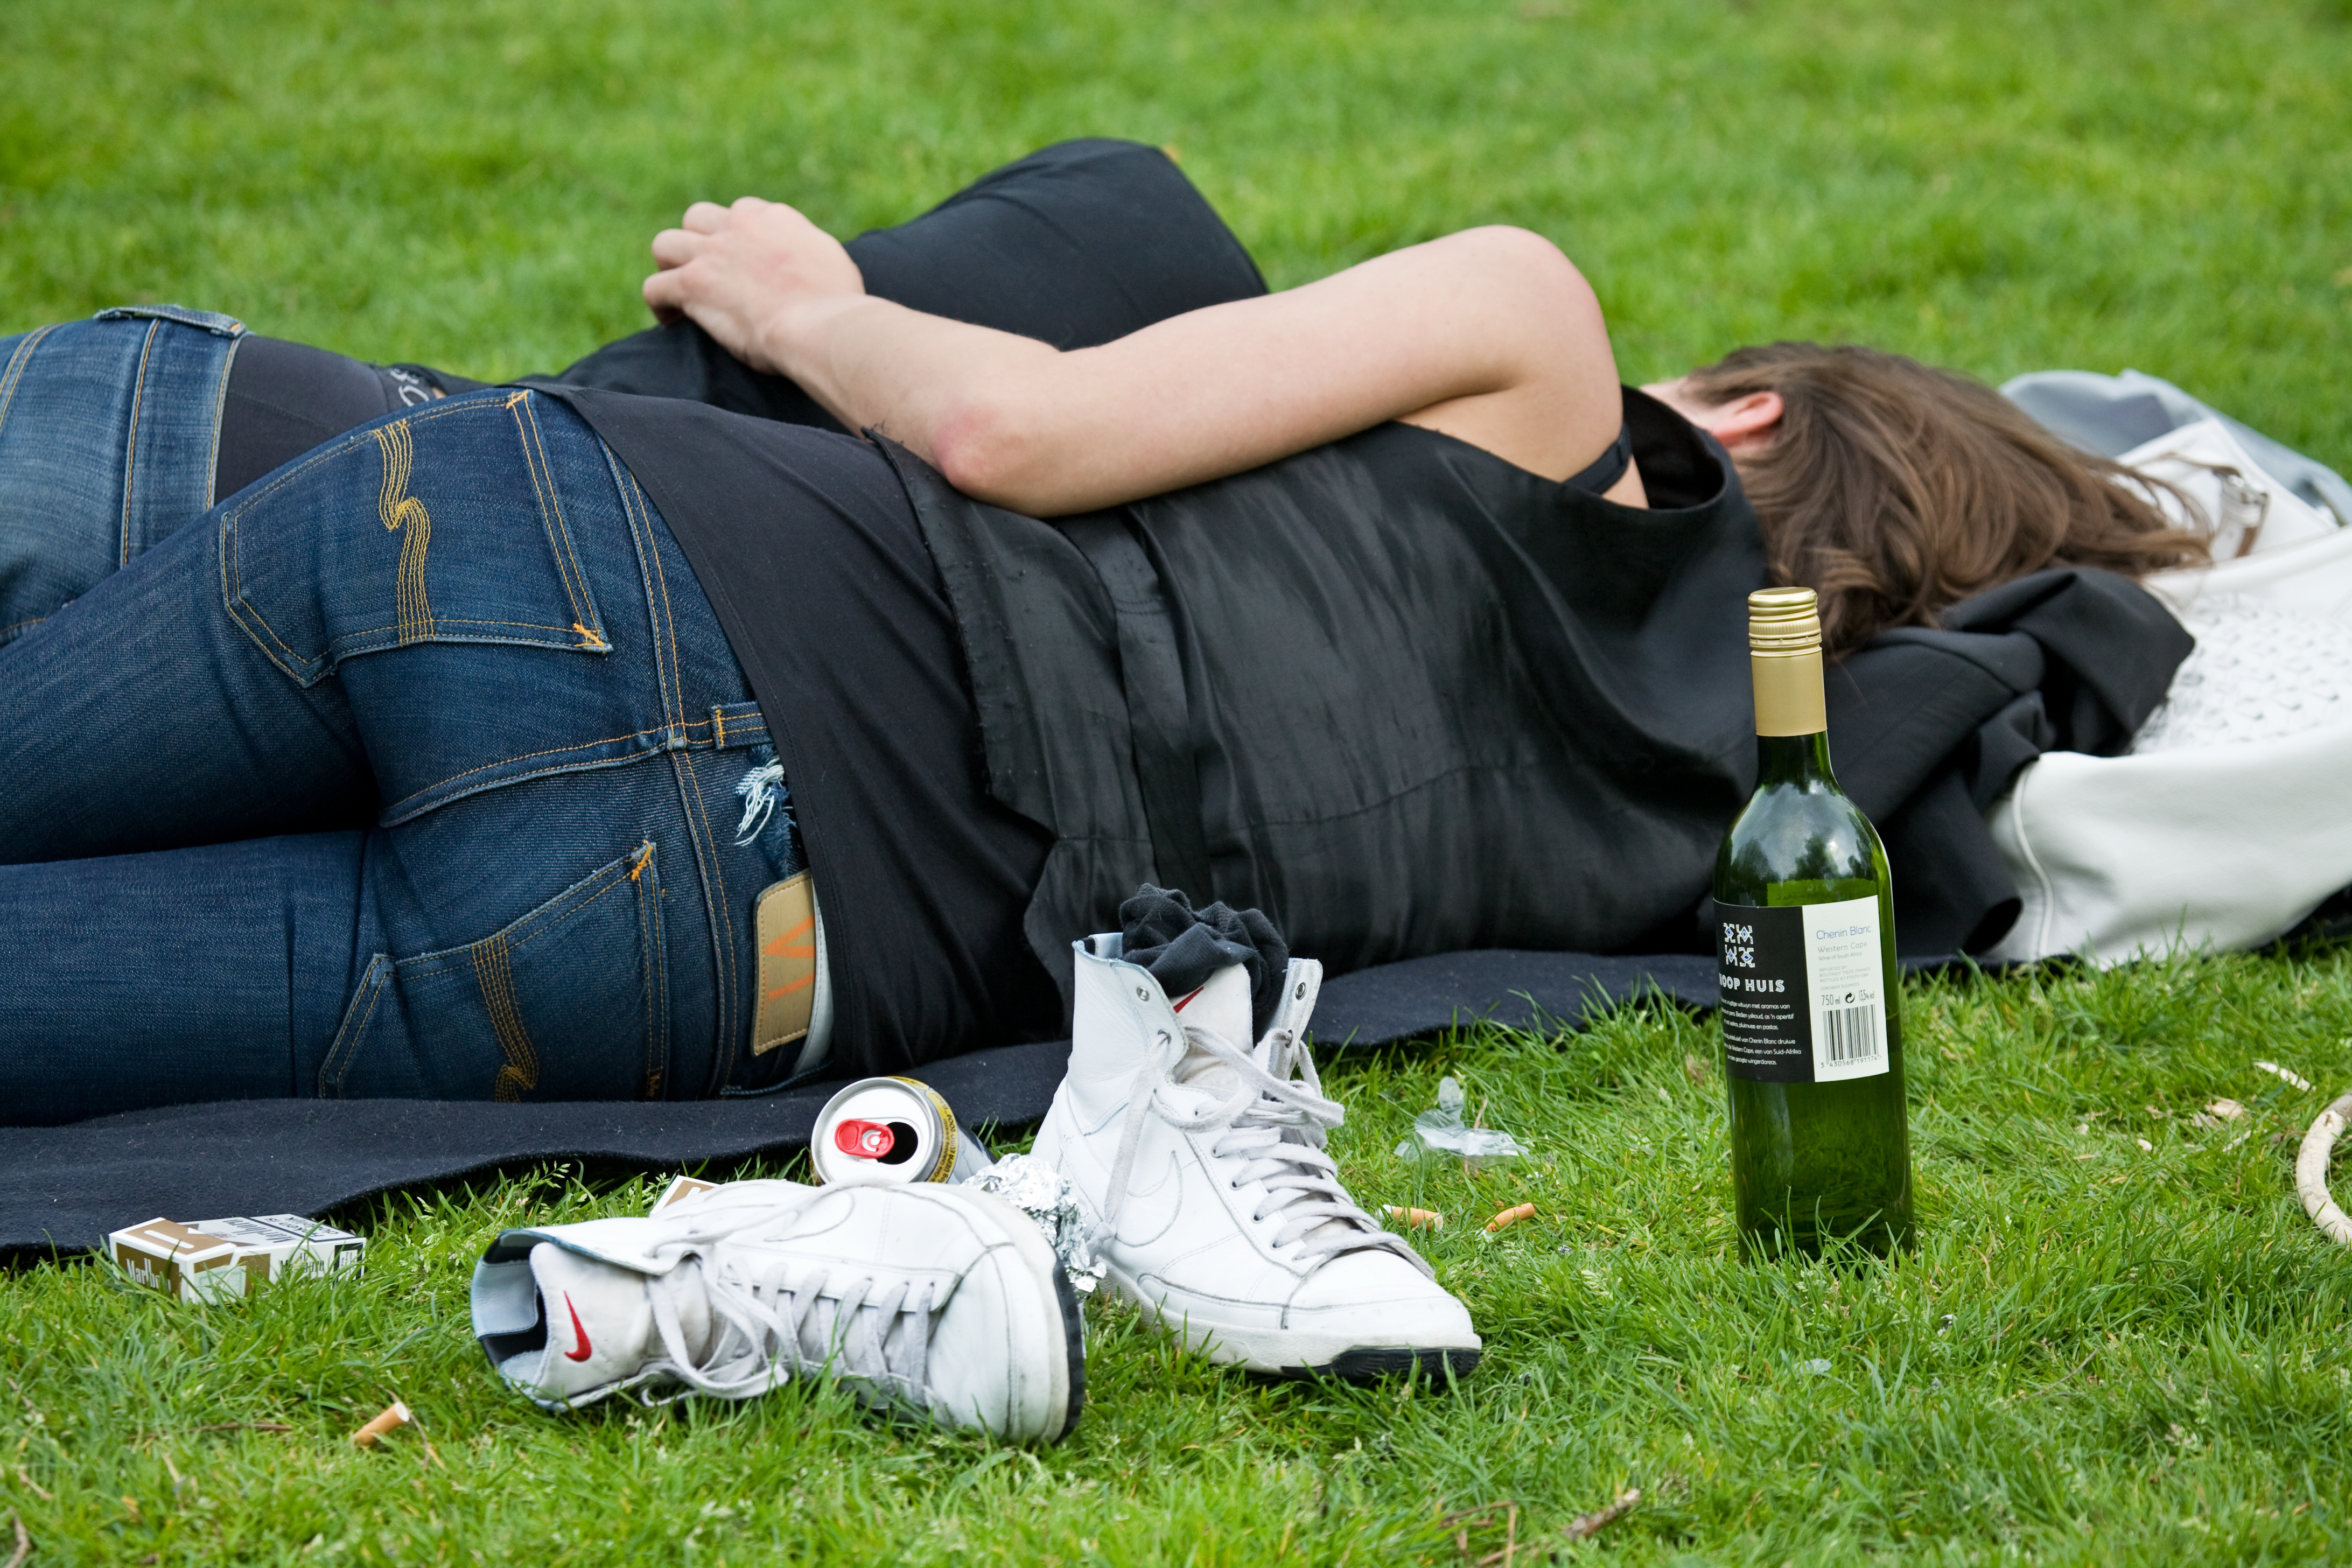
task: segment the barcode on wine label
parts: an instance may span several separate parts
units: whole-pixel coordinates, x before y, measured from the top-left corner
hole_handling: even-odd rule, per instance
[[[1821,1015],[1820,1055],[1830,1064],[1844,1064],[1879,1056],[1881,1033],[1878,1006],[1874,1003],[1852,1006],[1824,1009]]]

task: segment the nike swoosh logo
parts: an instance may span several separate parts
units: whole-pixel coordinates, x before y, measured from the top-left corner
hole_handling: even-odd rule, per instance
[[[576,1363],[583,1362],[590,1358],[593,1346],[576,1310],[566,1291],[565,1300],[574,1331],[577,1343],[576,1349],[563,1352],[566,1358]]]

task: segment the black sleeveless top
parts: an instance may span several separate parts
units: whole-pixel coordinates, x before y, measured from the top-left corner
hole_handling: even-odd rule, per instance
[[[1621,950],[1664,924],[1682,947],[1722,833],[1754,776],[1744,595],[1767,581],[1757,525],[1722,448],[1663,405],[1628,388],[1626,416],[1652,509],[1622,507],[1434,432],[1391,423],[1251,471],[1099,514],[1043,522],[963,498],[905,450],[884,444],[907,486],[956,610],[994,799],[1052,831],[1055,843],[1023,921],[1032,949],[1066,985],[1071,938],[1109,926],[1118,902],[1146,879],[1269,912],[1294,947],[1339,973],[1400,958],[1474,947]]]

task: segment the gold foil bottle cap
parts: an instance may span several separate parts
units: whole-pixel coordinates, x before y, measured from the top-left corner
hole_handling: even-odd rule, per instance
[[[1816,594],[1807,587],[1762,589],[1749,595],[1751,662],[1758,733],[1764,736],[1807,735],[1826,730],[1822,637]]]
[[[1816,592],[1801,586],[1758,590],[1748,595],[1751,653],[1758,655],[1789,657],[1818,652],[1822,645]]]

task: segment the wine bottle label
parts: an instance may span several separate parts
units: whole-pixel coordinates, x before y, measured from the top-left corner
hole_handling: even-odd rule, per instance
[[[1890,1070],[1879,905],[1874,897],[1807,906],[1757,908],[1718,903],[1718,983],[1727,1073],[1732,1077],[1768,1082],[1822,1082],[1881,1075]]]

